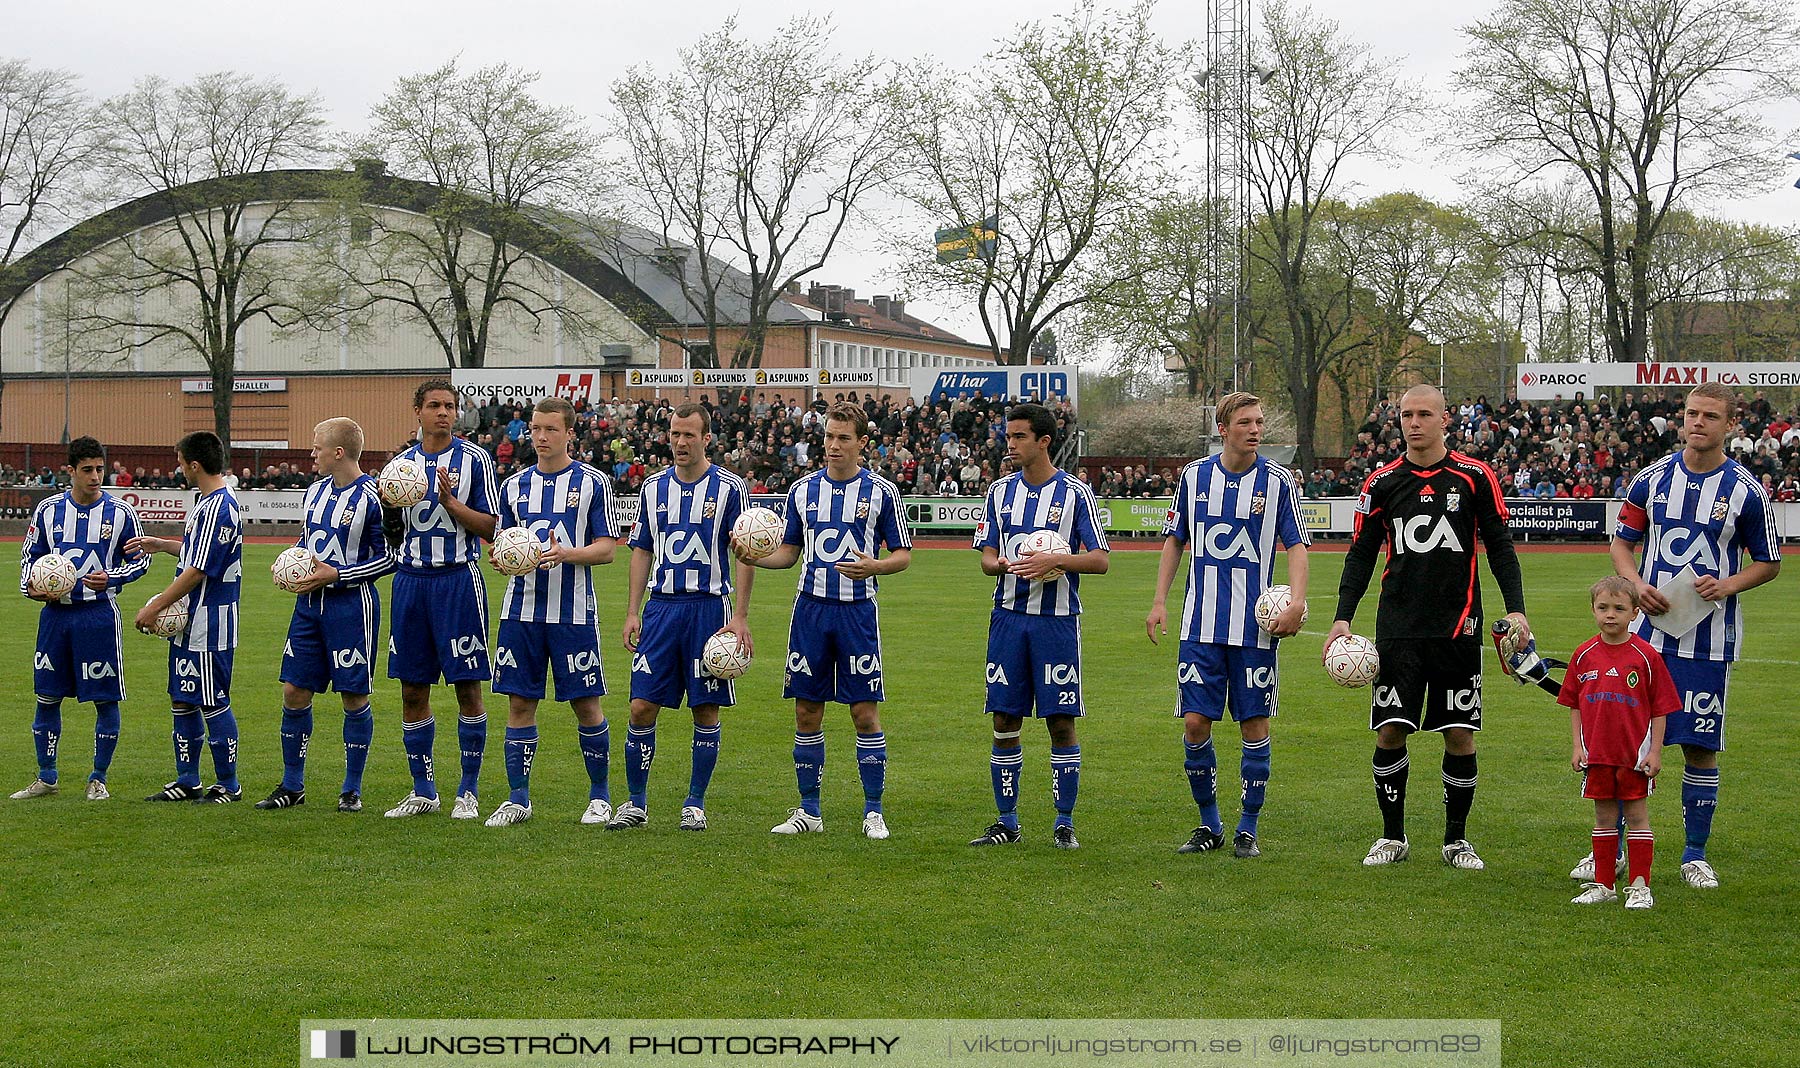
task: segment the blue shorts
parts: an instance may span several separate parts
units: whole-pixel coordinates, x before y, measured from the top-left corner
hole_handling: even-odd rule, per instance
[[[400,570],[393,577],[388,672],[390,678],[417,685],[434,685],[441,677],[445,683],[490,679],[487,637],[488,621],[485,582],[478,564],[471,562],[428,572]]]
[[[169,693],[173,703],[207,708],[219,707],[230,703],[230,690],[234,655],[232,650],[190,650],[171,643],[169,659]]]
[[[71,696],[82,702],[119,702],[125,699],[121,637],[122,625],[116,601],[110,599],[70,604],[46,603],[40,612],[33,675],[34,692],[41,697],[59,700]]]
[[[534,700],[542,700],[546,692],[546,670],[552,672],[555,682],[555,699],[560,703],[607,694],[600,649],[601,637],[597,620],[587,624],[534,622],[502,619],[494,657],[494,692]]]
[[[632,656],[631,698],[663,707],[679,707],[684,695],[690,708],[708,705],[729,706],[735,704],[734,682],[715,678],[703,672],[700,661],[705,642],[730,620],[730,601],[724,596],[703,594],[653,596],[644,608],[638,645]]]
[[[1180,642],[1178,660],[1179,704],[1175,715],[1198,714],[1214,722],[1223,719],[1228,706],[1234,722],[1276,715],[1278,706],[1277,651],[1273,648],[1266,649],[1184,640]]]
[[[996,606],[991,615],[986,668],[986,704],[988,712],[1019,716],[1085,715],[1081,686],[1081,657],[1079,617],[1031,615]]]
[[[372,692],[372,665],[380,624],[379,592],[369,583],[345,589],[326,588],[298,596],[288,630],[279,677],[282,682],[317,693],[330,688],[341,694],[365,695]]]
[[[795,601],[790,630],[783,697],[812,702],[835,701],[846,704],[884,700],[878,610],[872,598],[849,602],[831,601],[800,593]]]
[[[1717,752],[1724,750],[1724,720],[1730,662],[1692,659],[1667,654],[1664,659],[1677,692],[1681,695],[1683,708],[1666,717],[1664,745],[1692,745]]]

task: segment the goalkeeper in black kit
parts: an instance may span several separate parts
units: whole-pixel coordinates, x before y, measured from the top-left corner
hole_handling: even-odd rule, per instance
[[[1363,860],[1364,865],[1387,865],[1408,859],[1409,845],[1403,828],[1408,769],[1407,736],[1418,730],[1444,735],[1443,779],[1446,818],[1442,856],[1451,867],[1478,871],[1486,866],[1467,840],[1465,828],[1477,784],[1475,733],[1481,729],[1481,651],[1483,632],[1476,545],[1478,537],[1505,600],[1509,640],[1526,649],[1530,641],[1520,570],[1498,481],[1486,463],[1447,449],[1445,439],[1448,420],[1441,391],[1422,384],[1407,391],[1401,400],[1400,422],[1407,446],[1405,455],[1373,471],[1366,480],[1357,504],[1356,531],[1343,568],[1336,619],[1325,646],[1347,633],[1384,543],[1388,555],[1375,622],[1379,669],[1374,682],[1370,727],[1378,734],[1372,770],[1384,829]]]

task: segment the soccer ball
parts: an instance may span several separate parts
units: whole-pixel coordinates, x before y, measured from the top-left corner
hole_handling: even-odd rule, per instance
[[[1258,627],[1266,633],[1271,632],[1275,619],[1289,608],[1292,602],[1292,590],[1288,585],[1272,585],[1264,590],[1255,603],[1254,614]],[[1303,603],[1302,608],[1302,622],[1307,618],[1308,611]]]
[[[505,575],[517,576],[528,574],[540,564],[542,547],[537,538],[528,530],[522,527],[503,529],[494,536],[490,555],[492,563],[496,570]]]
[[[773,510],[762,507],[753,507],[744,511],[733,525],[732,532],[742,549],[742,556],[749,560],[759,560],[771,554],[781,545],[785,531],[785,523]]]
[[[397,508],[410,506],[423,500],[428,489],[424,466],[416,460],[402,456],[390,461],[378,477],[377,485],[379,494],[385,505]]]
[[[1021,542],[1018,550],[1021,556],[1028,557],[1041,552],[1068,553],[1071,547],[1067,541],[1055,530],[1037,530],[1026,536]],[[1060,567],[1042,577],[1042,581],[1051,581],[1060,577],[1064,572]]]
[[[715,678],[726,680],[738,678],[746,672],[751,663],[751,656],[733,632],[721,631],[712,635],[704,645],[701,657],[701,666],[705,672]]]
[[[1339,685],[1358,689],[1372,681],[1379,669],[1379,658],[1374,643],[1365,637],[1350,634],[1340,636],[1329,645],[1323,654],[1323,663],[1328,675]]]
[[[50,552],[34,561],[29,572],[28,586],[32,592],[42,595],[59,598],[73,591],[78,579],[74,565],[67,557],[59,553]]]
[[[295,592],[299,584],[313,573],[316,567],[317,558],[311,549],[300,546],[293,546],[280,553],[272,566],[273,583],[280,589],[287,592]]]
[[[178,601],[162,609],[153,619],[149,632],[158,637],[172,640],[178,637],[187,630],[189,623],[189,614],[185,601]]]

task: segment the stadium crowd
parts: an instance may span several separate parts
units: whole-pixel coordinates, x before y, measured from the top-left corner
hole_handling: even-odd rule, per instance
[[[760,391],[747,399],[728,394],[701,402],[713,413],[715,461],[747,478],[755,493],[782,493],[801,475],[822,466],[823,412],[832,399],[862,405],[873,427],[871,466],[911,496],[979,496],[1004,469],[1003,412],[1012,399],[973,394],[951,398],[941,394],[924,405],[852,391],[814,399]],[[1510,497],[1577,499],[1620,496],[1638,469],[1677,447],[1678,399],[1628,392],[1616,401],[1607,395],[1548,404],[1466,397],[1452,410],[1451,447],[1491,464]],[[635,493],[645,477],[671,462],[666,431],[675,406],[671,400],[625,401],[616,398],[596,404],[577,403],[577,456],[612,475],[620,493]],[[1726,451],[1758,477],[1771,500],[1800,501],[1800,410],[1782,412],[1760,391],[1738,400],[1739,425]],[[1371,411],[1342,465],[1297,474],[1307,497],[1355,496],[1367,474],[1405,451],[1396,402],[1390,399]],[[523,406],[465,402],[456,431],[489,452],[501,479],[534,462]],[[1101,497],[1157,498],[1172,495],[1177,469],[1144,465],[1080,473]],[[242,489],[303,489],[312,479],[304,463],[237,470],[235,484]],[[177,472],[112,463],[108,483],[117,487],[183,488]],[[0,465],[0,485],[55,485],[63,481],[59,471],[46,467],[37,472]],[[1060,456],[1079,422],[1065,400],[1052,404],[1058,426],[1053,455]]]
[[[747,397],[728,394],[699,401],[710,411],[715,437],[713,460],[750,481],[753,493],[785,493],[796,478],[823,466],[824,411],[835,400],[860,405],[869,416],[872,432],[870,466],[908,494],[924,496],[980,496],[1002,471],[1005,454],[1003,413],[1012,400],[975,393],[954,398],[940,394],[923,405],[852,391],[813,399],[759,391]],[[576,454],[580,459],[612,475],[618,493],[636,493],[646,476],[672,462],[667,430],[676,406],[671,400],[625,401],[615,398],[598,404],[577,403]],[[527,428],[527,408],[496,403],[478,407],[466,401],[456,431],[491,454],[500,480],[535,460]],[[1051,404],[1057,419],[1055,446],[1058,453],[1077,427],[1076,414],[1064,399]]]
[[[1489,463],[1509,496],[1540,498],[1621,497],[1636,471],[1678,447],[1679,397],[1626,392],[1620,400],[1604,395],[1557,403],[1526,403],[1509,396],[1495,405],[1484,395],[1464,399],[1451,411],[1450,447]],[[1758,390],[1752,397],[1738,396],[1738,429],[1727,445],[1728,454],[1758,477],[1771,500],[1800,501],[1800,415],[1782,413]],[[1356,440],[1341,470],[1316,469],[1303,481],[1306,496],[1355,496],[1367,473],[1405,452],[1395,401],[1379,405],[1357,432]]]

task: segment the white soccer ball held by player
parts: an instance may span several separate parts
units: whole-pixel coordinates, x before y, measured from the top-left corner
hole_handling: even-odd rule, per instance
[[[771,509],[759,506],[746,509],[734,523],[731,532],[735,551],[745,561],[755,561],[768,557],[781,546],[785,530],[785,521]]]
[[[1291,586],[1283,584],[1268,586],[1259,596],[1254,606],[1253,611],[1258,627],[1265,633],[1275,636],[1275,625],[1278,619],[1294,602]],[[1308,610],[1302,601],[1301,606],[1300,622],[1304,623],[1307,618]]]
[[[529,573],[538,567],[542,556],[542,545],[530,531],[522,527],[512,527],[500,531],[496,534],[490,548],[490,560],[495,569],[502,574],[515,577]]]
[[[40,596],[58,599],[72,592],[77,584],[78,578],[74,564],[68,557],[56,552],[50,552],[34,561],[30,569],[27,586],[31,592]]]
[[[426,497],[428,486],[424,466],[415,459],[404,456],[394,458],[384,467],[377,480],[378,492],[384,504],[395,508],[407,507],[420,502]]]
[[[271,568],[274,584],[278,589],[292,593],[299,592],[300,585],[316,571],[318,558],[312,550],[303,546],[292,546],[279,554]]]
[[[1071,547],[1061,534],[1053,530],[1036,530],[1027,535],[1018,543],[1017,552],[1019,559],[1014,562],[1015,568],[1020,561],[1045,553],[1066,555],[1071,553]],[[1035,581],[1054,581],[1064,573],[1063,567],[1056,567],[1030,580]]]
[[[710,637],[704,645],[701,657],[701,668],[712,677],[725,680],[735,679],[742,676],[748,669],[752,660],[750,652],[735,633],[729,630],[721,630]]]
[[[1350,688],[1358,688],[1369,684],[1379,671],[1379,658],[1374,642],[1367,638],[1356,634],[1342,634],[1331,641],[1324,651],[1323,663],[1328,676],[1339,685]]]

